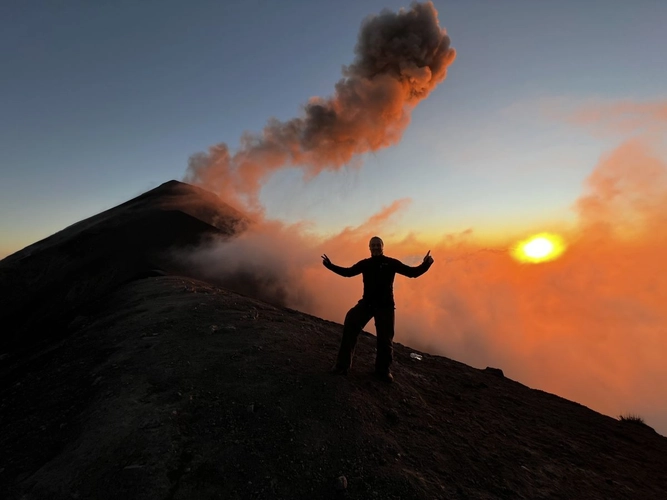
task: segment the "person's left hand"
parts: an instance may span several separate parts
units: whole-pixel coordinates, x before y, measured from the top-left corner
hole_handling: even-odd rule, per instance
[[[435,261],[434,260],[432,256],[430,256],[430,250],[429,250],[423,260],[424,263],[431,264]]]

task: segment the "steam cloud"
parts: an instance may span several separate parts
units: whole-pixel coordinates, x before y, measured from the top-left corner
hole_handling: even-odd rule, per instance
[[[262,185],[274,172],[284,167],[301,167],[307,178],[312,178],[326,169],[337,170],[359,155],[397,144],[409,122],[411,110],[445,79],[448,66],[455,60],[455,52],[444,29],[440,29],[435,8],[431,2],[412,4],[410,9],[395,13],[388,11],[368,18],[363,22],[355,50],[356,58],[352,64],[343,68],[343,77],[335,86],[334,96],[327,98],[312,98],[304,108],[304,116],[284,122],[271,118],[261,134],[247,134],[242,137],[239,150],[233,155],[225,143],[210,147],[208,153],[196,153],[190,159],[184,182],[196,184],[216,193],[226,202],[249,211],[262,212],[258,197]]]

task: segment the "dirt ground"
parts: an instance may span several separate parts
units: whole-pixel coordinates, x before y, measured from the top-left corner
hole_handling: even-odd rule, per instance
[[[559,397],[523,386],[492,370],[479,370],[446,358],[422,354],[421,361],[409,357],[412,350],[397,343],[393,385],[373,379],[374,336],[362,333],[351,373],[347,377],[329,374],[342,332],[341,325],[268,304],[189,278],[166,276],[141,279],[128,283],[79,312],[56,343],[37,344],[21,355],[0,355],[0,490],[7,499],[590,499],[666,499],[667,491],[667,440],[645,425],[617,421]]]

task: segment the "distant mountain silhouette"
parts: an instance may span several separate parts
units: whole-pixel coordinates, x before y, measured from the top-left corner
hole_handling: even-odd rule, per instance
[[[245,228],[249,221],[206,191],[172,181],[114,208],[76,224],[0,261],[0,493],[7,499],[416,499],[667,499],[667,439],[640,422],[615,420],[560,397],[526,387],[505,377],[500,369],[476,369],[447,358],[420,353],[421,359],[408,347],[396,343],[395,384],[386,384],[373,378],[374,338],[365,331],[360,337],[355,363],[347,377],[330,374],[343,326],[197,280],[169,258],[170,249],[191,246],[210,237],[229,237]]]

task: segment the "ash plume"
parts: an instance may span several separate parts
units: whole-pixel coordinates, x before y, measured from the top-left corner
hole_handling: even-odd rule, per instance
[[[363,21],[355,51],[356,57],[353,63],[343,68],[343,77],[335,86],[334,96],[326,98],[312,97],[304,107],[302,116],[285,122],[271,119],[260,134],[244,134],[239,149],[233,154],[225,143],[212,146],[207,153],[197,153],[191,157],[184,180],[215,192],[225,201],[247,210],[261,212],[258,196],[263,183],[276,171],[286,167],[301,167],[306,178],[315,177],[324,170],[337,170],[359,155],[398,143],[409,122],[411,110],[445,79],[448,66],[455,60],[455,50],[450,47],[450,38],[439,25],[436,10],[431,2],[413,3],[409,10],[402,9],[397,13],[386,10]]]

